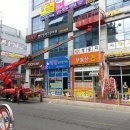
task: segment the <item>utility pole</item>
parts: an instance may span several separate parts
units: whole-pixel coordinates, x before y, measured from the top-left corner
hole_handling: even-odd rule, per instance
[[[2,59],[1,55],[2,49],[1,50],[2,37],[2,14],[3,14],[1,10],[0,12],[0,16],[1,14],[0,21],[0,67],[2,67]]]

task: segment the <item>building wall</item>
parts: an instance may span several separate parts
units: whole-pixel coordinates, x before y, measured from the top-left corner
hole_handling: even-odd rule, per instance
[[[116,52],[114,53],[122,51],[122,49],[108,50],[108,45],[107,41],[108,43],[107,36],[107,23],[112,22],[110,21],[115,21],[123,18],[130,17],[130,7],[129,5],[125,7],[121,8],[120,9],[121,13],[117,14],[119,15],[109,16],[111,12],[114,12],[112,11],[106,12],[106,7],[107,1],[105,0],[99,0],[99,5],[101,13],[103,13],[104,14],[106,18],[105,19],[106,23],[105,24],[101,26],[100,31],[101,31],[100,34],[101,37],[100,38],[99,44],[100,48],[100,52],[105,54],[107,53]],[[32,12],[32,0],[30,0],[29,9],[29,30],[28,35],[31,35],[32,33],[32,18],[38,16],[39,14],[39,9],[33,10]],[[73,19],[73,12],[75,11],[71,10],[71,12],[69,9],[68,14],[68,24],[73,24],[73,29],[72,31],[68,33],[68,37],[73,35],[75,31],[79,30],[75,27],[75,23]],[[69,43],[68,41],[68,56],[70,56],[74,54],[74,41],[70,41]],[[104,71],[105,77],[108,76],[109,72],[108,73],[109,69],[109,68],[106,62],[104,60],[105,73]],[[44,46],[45,48],[49,46],[49,38],[45,38],[44,41]],[[48,25],[49,24],[49,20],[47,20],[49,19],[45,20],[45,30],[50,29]],[[48,51],[45,55],[44,53],[44,59],[50,58],[49,57],[49,53]],[[123,48],[123,52],[128,52],[129,50],[129,48]],[[27,44],[32,44],[30,43],[29,43]],[[62,24],[61,26],[63,26]],[[28,47],[30,47],[29,45]],[[31,51],[30,52],[31,54]]]

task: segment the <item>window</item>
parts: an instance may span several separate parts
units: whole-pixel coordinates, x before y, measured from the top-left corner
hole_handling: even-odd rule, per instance
[[[59,47],[56,48],[51,50],[49,53],[49,56],[50,58],[55,57],[64,56],[68,55],[68,43],[65,43]],[[53,45],[58,42],[62,41],[68,38],[68,35],[66,34],[62,34],[64,35],[61,35],[50,38],[49,42],[49,46]]]
[[[26,70],[24,65],[21,65],[21,73],[26,73]]]
[[[106,10],[107,12],[110,11],[122,8],[122,7],[129,6],[130,4],[130,0],[107,0],[107,5]]]
[[[32,45],[32,54],[33,54],[44,48],[43,45],[44,45],[43,41],[38,41],[40,42],[33,42]],[[41,55],[40,55],[35,58],[36,60],[45,58],[43,57],[44,55],[45,54]]]
[[[130,23],[129,25],[130,21],[130,18],[127,18],[113,22],[109,23],[107,23],[107,41],[108,43],[117,42],[121,41],[130,40]]]
[[[43,0],[33,0],[33,10],[35,10],[41,7]]]
[[[44,30],[45,26],[45,22],[40,20],[40,16],[33,18],[32,21],[32,33],[34,33],[39,32]]]
[[[130,18],[126,18],[125,20],[124,18],[124,30],[125,32],[130,31]]]
[[[98,27],[94,28],[93,28],[92,32],[87,33],[78,37],[74,39],[74,49],[88,47],[89,46],[98,45],[99,43],[99,38]],[[74,35],[78,34],[80,31],[76,31],[75,33],[74,31]]]
[[[56,17],[50,18],[49,23],[49,27],[59,26],[60,25],[64,23],[67,23],[68,21],[68,13],[66,13],[62,15]]]

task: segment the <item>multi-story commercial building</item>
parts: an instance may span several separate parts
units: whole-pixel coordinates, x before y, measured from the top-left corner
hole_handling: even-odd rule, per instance
[[[130,29],[129,23],[130,19],[130,0],[74,0],[70,2],[69,0],[53,1],[55,0],[30,0],[29,23],[29,33],[26,39],[28,46],[28,50],[31,54],[35,53],[41,49],[53,45],[58,42],[62,41],[68,38],[73,35],[75,35],[86,29],[88,26],[92,26],[92,30],[89,32],[71,41],[40,56],[36,57],[35,62],[38,60],[42,60],[44,65],[44,70],[41,70],[41,64],[33,69],[28,69],[26,72],[26,79],[32,84],[34,84],[37,78],[44,75],[42,83],[44,83],[44,88],[47,92],[47,94],[59,95],[63,94],[64,90],[69,90],[72,96],[81,97],[86,97],[93,98],[94,90],[95,90],[97,94],[101,84],[100,80],[103,81],[104,77],[108,78],[112,76],[116,79],[116,84],[115,88],[123,93],[123,82],[127,82],[128,86],[130,86],[129,77],[130,79],[130,63],[129,61],[130,57],[129,47],[130,41],[130,37],[129,33]]]
[[[6,66],[19,60],[19,58],[21,58],[25,56],[26,56],[27,51],[27,47],[25,41],[25,35],[23,40],[23,36],[21,31],[20,33],[20,30],[15,29],[11,27],[4,25],[3,24],[1,30],[0,34],[1,38],[0,42],[1,52],[1,64],[2,62],[1,67],[2,67]],[[23,66],[19,66],[18,68],[15,68],[13,75],[12,75],[14,83],[17,83],[19,79],[20,80],[25,80],[25,70]]]

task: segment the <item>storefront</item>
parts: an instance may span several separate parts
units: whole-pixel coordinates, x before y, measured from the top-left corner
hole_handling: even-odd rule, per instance
[[[44,63],[44,61],[42,60],[33,60],[35,61],[28,62],[25,64],[25,68],[28,69],[30,69],[30,73],[29,77],[30,79],[31,87],[35,90],[37,86],[43,86],[44,80],[43,76],[44,72],[43,73],[42,67]]]
[[[74,95],[76,97],[83,98],[87,98],[92,99],[94,96],[94,91],[98,90],[99,82],[100,79],[98,78],[103,78],[104,76],[104,69],[103,64],[100,68],[99,65],[99,60],[102,64],[103,60],[103,58],[101,54],[98,52],[92,52],[90,53],[80,54],[71,56],[70,59],[70,79],[71,93],[72,91],[71,95]]]
[[[70,75],[69,62],[69,58],[66,56],[62,57],[59,57],[55,58],[45,59],[45,84],[46,90],[49,96],[50,95],[66,95],[67,90],[71,89],[70,88]]]
[[[127,53],[119,52],[117,53],[110,53],[105,55],[105,59],[107,64],[107,68],[109,68],[107,74],[108,72],[108,77],[112,77],[115,78],[116,84],[116,86],[117,92],[118,90],[121,95],[122,100],[129,100],[130,98],[130,53],[126,52]]]

